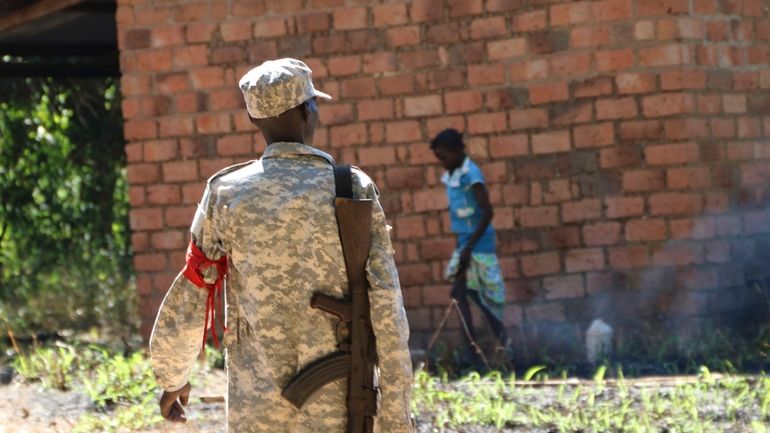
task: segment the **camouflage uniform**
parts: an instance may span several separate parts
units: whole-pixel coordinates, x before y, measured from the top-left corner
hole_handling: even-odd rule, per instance
[[[309,306],[314,291],[341,297],[348,286],[333,205],[335,191],[332,158],[325,153],[302,143],[271,143],[261,159],[227,168],[210,179],[191,228],[193,240],[206,256],[213,260],[227,254],[226,301],[226,324],[229,329],[224,336],[228,382],[227,413],[229,432],[257,432],[345,432],[345,404],[346,384],[344,380],[335,382],[322,389],[299,411],[281,396],[281,390],[302,367],[321,356],[336,350],[336,318]],[[372,243],[367,268],[370,291],[371,312],[379,359],[381,399],[375,431],[389,432],[413,432],[410,414],[411,364],[407,345],[408,329],[388,228],[375,185],[363,172],[354,169],[354,192],[356,197],[373,199]],[[177,390],[185,384],[200,349],[204,322],[206,291],[195,286],[180,273],[164,299],[151,338],[152,363],[159,385],[167,391]]]

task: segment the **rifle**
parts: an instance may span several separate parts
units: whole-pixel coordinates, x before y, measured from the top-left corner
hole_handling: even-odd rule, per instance
[[[371,240],[371,222],[372,200],[357,200],[352,198],[352,192],[350,166],[335,166],[335,178],[337,186],[337,196],[335,200],[336,216],[339,228],[349,285],[349,292],[345,299],[340,299],[321,293],[314,293],[310,306],[337,316],[346,325],[349,341],[338,345],[339,350],[314,361],[304,367],[290,380],[281,395],[299,409],[318,390],[330,382],[347,377],[348,385],[346,400],[348,414],[347,433],[372,433],[377,409],[378,388],[375,383],[375,369],[377,362],[375,339],[371,325],[366,268]]]

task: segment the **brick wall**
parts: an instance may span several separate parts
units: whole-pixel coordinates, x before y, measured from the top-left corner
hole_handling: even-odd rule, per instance
[[[768,176],[770,172],[770,16],[763,0],[482,0],[387,2],[344,0],[220,1],[119,0],[118,18],[135,264],[145,335],[165,291],[183,263],[188,227],[205,179],[220,168],[258,155],[265,145],[247,119],[236,81],[251,67],[267,59],[288,56],[304,59],[314,70],[317,86],[337,98],[322,105],[317,144],[340,160],[366,168],[381,188],[383,205],[395,229],[393,239],[415,347],[422,347],[443,315],[449,289],[439,276],[453,247],[440,173],[426,142],[445,126],[465,131],[470,152],[485,172],[494,209],[500,259],[508,287],[506,322],[518,339],[545,346],[579,336],[591,319],[598,316],[619,327],[698,325],[705,319],[751,318],[759,303],[749,281],[766,278],[761,261],[769,256]],[[450,333],[458,333],[458,322],[450,319]]]

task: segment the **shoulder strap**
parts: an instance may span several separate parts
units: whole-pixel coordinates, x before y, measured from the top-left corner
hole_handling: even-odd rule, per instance
[[[351,165],[347,164],[339,164],[334,166],[335,176],[336,196],[339,197],[353,199],[352,174]]]

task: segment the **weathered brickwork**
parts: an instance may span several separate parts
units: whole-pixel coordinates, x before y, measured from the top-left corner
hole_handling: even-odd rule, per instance
[[[580,333],[597,316],[617,325],[697,323],[706,318],[750,317],[758,304],[751,282],[765,277],[770,248],[770,13],[764,0],[414,0],[408,3],[347,0],[217,1],[119,0],[118,18],[135,266],[145,335],[167,286],[183,264],[187,229],[206,177],[228,164],[256,157],[265,146],[247,118],[236,80],[251,67],[269,58],[289,56],[304,59],[313,69],[318,87],[336,98],[322,105],[316,144],[342,161],[357,164],[373,175],[381,190],[383,204],[394,228],[393,239],[416,348],[422,346],[442,318],[449,289],[439,278],[453,247],[440,173],[426,142],[445,126],[464,130],[470,152],[486,174],[499,236],[499,255],[508,286],[506,322],[518,337],[544,342]],[[456,331],[459,325],[454,319],[447,326]]]

